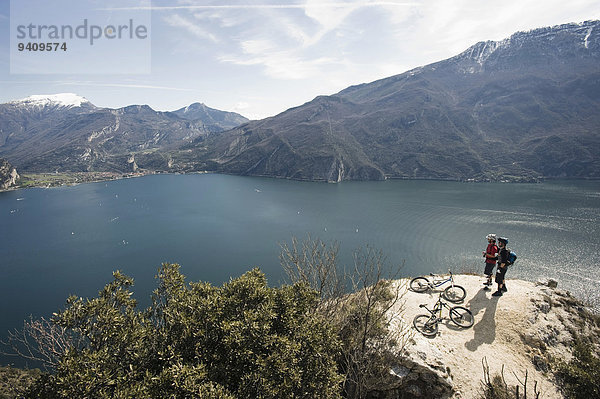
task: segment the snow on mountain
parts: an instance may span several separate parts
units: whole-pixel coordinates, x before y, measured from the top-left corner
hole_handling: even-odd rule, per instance
[[[450,59],[457,62],[464,61],[471,61],[472,65],[465,65],[463,72],[472,73],[482,71],[485,67],[485,63],[492,58],[499,61],[504,60],[513,53],[515,53],[524,46],[533,45],[531,49],[547,55],[551,52],[559,53],[566,49],[575,55],[575,51],[585,50],[585,54],[590,54],[598,51],[598,28],[600,28],[600,21],[596,20],[579,23],[572,23],[541,28],[515,33],[508,38],[500,41],[482,41],[470,47],[462,53]],[[579,46],[573,46],[572,38],[579,38],[574,40],[580,42]],[[544,46],[543,50],[538,46]]]
[[[83,105],[91,105],[91,103],[86,99],[73,93],[58,93],[60,94],[46,95],[33,95],[23,99],[12,101],[9,104],[40,107],[51,106],[58,106],[71,108],[74,107],[80,107]]]

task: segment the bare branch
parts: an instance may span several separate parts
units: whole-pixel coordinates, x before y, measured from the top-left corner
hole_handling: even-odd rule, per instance
[[[83,338],[79,335],[44,318],[34,319],[30,316],[29,320],[24,321],[23,329],[17,329],[9,332],[7,341],[0,341],[1,344],[9,349],[9,352],[0,351],[4,355],[11,356],[15,356],[41,363],[46,370],[54,369],[58,364],[62,356],[72,349],[81,347],[83,343]]]
[[[408,287],[393,281],[399,277],[401,266],[394,268],[388,267],[386,258],[381,251],[368,246],[353,253],[354,263],[350,274],[337,266],[338,243],[326,244],[320,240],[309,238],[301,243],[294,237],[290,245],[282,244],[281,263],[291,282],[305,282],[319,293],[321,300],[316,310],[334,325],[337,330],[343,346],[338,364],[345,378],[343,389],[345,398],[365,398],[369,392],[377,389],[388,376],[390,366],[394,358],[401,355],[412,334],[412,329],[404,322],[400,316],[404,309],[402,298]]]

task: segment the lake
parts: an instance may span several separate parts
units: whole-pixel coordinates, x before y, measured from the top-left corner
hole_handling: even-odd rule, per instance
[[[448,271],[482,271],[486,234],[495,233],[509,238],[509,246],[520,257],[506,276],[534,280],[551,277],[559,281],[559,288],[565,288],[585,299],[597,301],[600,279],[595,252],[600,236],[600,186],[597,181],[555,181],[538,184],[468,183],[437,181],[404,181],[317,183],[211,174],[162,175],[49,189],[38,188],[0,193],[0,339],[4,339],[7,330],[21,327],[28,315],[48,317],[62,307],[70,294],[86,297],[94,296],[112,278],[111,272],[118,269],[135,278],[134,296],[145,306],[155,285],[154,275],[162,262],[180,263],[188,281],[204,280],[219,284],[256,266],[265,272],[271,285],[279,284],[284,278],[278,259],[281,243],[307,236],[340,243],[340,263],[351,264],[353,250],[368,245],[383,250],[390,264],[404,264],[402,271],[405,276]],[[0,358],[0,364],[7,364],[12,359]],[[500,300],[511,300],[509,294]]]

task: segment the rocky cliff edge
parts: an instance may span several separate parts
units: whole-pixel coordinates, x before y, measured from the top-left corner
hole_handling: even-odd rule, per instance
[[[547,399],[562,398],[554,379],[551,368],[552,359],[570,360],[574,338],[579,334],[600,337],[600,318],[567,292],[549,287],[547,283],[535,283],[518,280],[507,280],[508,291],[501,298],[490,295],[496,290],[484,291],[483,277],[468,275],[457,275],[454,282],[467,290],[466,298],[460,305],[470,309],[474,316],[474,326],[468,329],[457,328],[448,318],[448,310],[443,310],[443,316],[447,318],[440,324],[437,336],[430,338],[423,336],[412,327],[413,318],[419,314],[428,313],[418,305],[425,304],[431,309],[437,300],[441,290],[418,293],[408,290],[408,280],[400,280],[396,283],[404,285],[407,290],[396,311],[402,306],[401,318],[396,321],[395,328],[403,326],[412,330],[405,348],[406,352],[391,370],[389,388],[381,392],[380,398],[395,397],[401,390],[403,397],[418,398],[478,398],[482,391],[483,363],[488,363],[490,376],[503,373],[508,386],[517,386],[528,372],[528,390],[532,391],[535,381],[542,397]]]

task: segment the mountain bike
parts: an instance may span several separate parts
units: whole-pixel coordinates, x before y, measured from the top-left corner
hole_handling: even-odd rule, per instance
[[[439,287],[444,284],[450,282],[451,285],[445,289],[442,293],[445,299],[451,302],[457,303],[462,301],[466,296],[466,290],[461,286],[454,284],[453,275],[451,271],[449,271],[449,277],[445,277],[431,273],[430,272],[431,281],[429,278],[422,276],[413,278],[410,282],[409,286],[412,291],[421,293],[422,292]]]
[[[442,295],[441,293],[438,299],[432,310],[427,308],[426,304],[421,304],[420,307],[425,308],[430,313],[429,315],[421,314],[416,316],[413,321],[414,327],[425,336],[435,336],[438,331],[438,325],[440,321],[445,320],[442,317],[442,309],[447,308],[449,312],[449,317],[451,321],[461,328],[470,328],[474,323],[474,317],[471,311],[461,306],[450,306],[446,303],[442,301]]]

